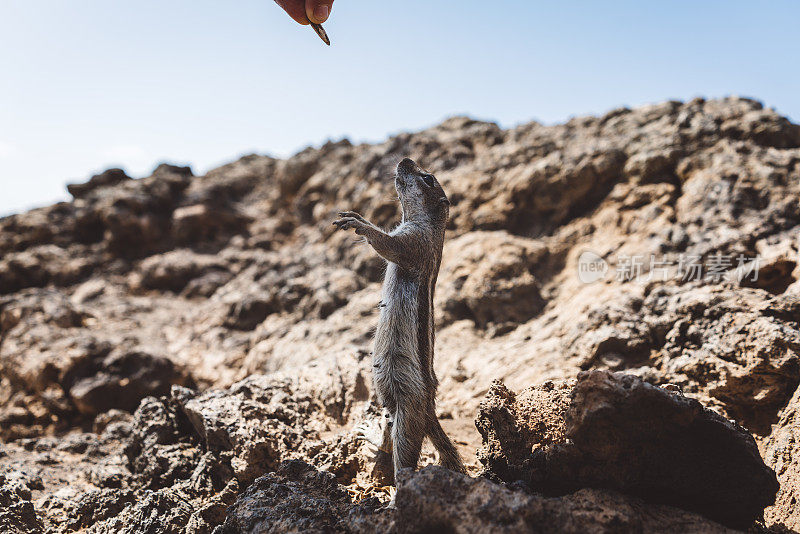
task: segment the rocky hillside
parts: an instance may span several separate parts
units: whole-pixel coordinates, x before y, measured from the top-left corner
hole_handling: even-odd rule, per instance
[[[531,122],[509,130],[458,116],[419,133],[401,134],[375,146],[332,142],[283,160],[253,155],[196,177],[189,168],[160,165],[149,178],[133,179],[114,169],[68,188],[74,200],[0,219],[0,532],[238,533],[243,532],[655,532],[800,531],[800,127],[754,101],[734,98],[673,102],[579,118],[551,127]],[[470,466],[471,478],[433,466],[400,477],[393,509],[383,505],[393,493],[372,464],[373,449],[352,434],[353,425],[374,419],[369,357],[384,264],[356,237],[330,225],[338,210],[353,209],[386,228],[400,219],[391,176],[395,164],[408,155],[436,174],[453,203],[436,298],[440,417]],[[436,463],[434,452],[425,448],[422,464]]]

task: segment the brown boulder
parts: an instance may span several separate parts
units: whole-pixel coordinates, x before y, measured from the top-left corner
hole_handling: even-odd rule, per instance
[[[96,190],[102,188],[113,186],[132,179],[122,169],[112,168],[90,178],[90,180],[84,183],[72,184],[67,185],[68,192],[76,199],[85,197]]]
[[[763,290],[734,288],[729,285],[708,285],[688,284],[680,286],[669,285],[655,286],[644,298],[626,292],[592,308],[584,318],[571,327],[563,342],[570,355],[577,357],[582,368],[603,367],[619,370],[647,365],[651,368],[645,372],[663,382],[674,383],[759,435],[767,435],[800,382],[800,323],[796,314],[798,297],[789,293],[774,296]]]
[[[404,471],[398,486],[394,509],[381,507],[373,497],[356,504],[330,473],[321,472],[300,461],[283,462],[277,471],[259,478],[240,496],[229,510],[225,523],[214,533],[231,534],[284,532],[393,533],[448,532],[462,534],[551,532],[560,533],[611,532],[650,532],[725,533],[733,531],[700,516],[667,506],[647,504],[638,499],[624,496],[611,491],[586,489],[564,497],[548,498],[505,487],[481,478],[476,479],[436,466],[428,466],[417,472]]]
[[[24,251],[5,254],[0,259],[0,294],[8,294],[28,287],[43,287],[49,284],[60,285],[67,285],[77,282],[91,273],[93,268],[98,264],[97,258],[88,257],[81,257],[79,247],[62,248],[55,245],[41,245],[32,247]]]
[[[88,325],[96,323],[96,319],[84,306],[57,290],[29,289],[0,301],[0,331],[3,341],[0,345],[0,381],[8,385],[2,397],[10,399],[0,407],[0,434],[8,437],[36,435],[48,429],[56,430],[78,421],[87,422],[97,414],[113,409],[134,411],[143,397],[167,394],[172,384],[194,384],[183,366],[166,357],[143,349],[131,338],[118,339],[111,331],[108,338],[93,335],[85,330]]]
[[[113,409],[134,411],[143,398],[154,395],[167,395],[173,384],[194,384],[186,373],[170,360],[162,356],[156,356],[140,350],[113,350],[100,360],[86,362],[92,367],[76,376],[71,376],[68,392],[71,400],[82,414],[92,416]]]
[[[172,231],[175,241],[182,244],[212,241],[217,238],[244,232],[251,221],[249,217],[240,212],[231,204],[220,201],[210,202],[180,207],[173,212],[172,219]]]
[[[0,474],[0,531],[10,534],[39,534],[44,532],[43,523],[36,513],[31,498],[31,490],[25,484],[8,480],[4,475]]]
[[[636,533],[641,532],[668,533],[676,532],[697,533],[723,533],[732,531],[700,516],[668,506],[647,504],[636,498],[605,490],[583,489],[564,497],[547,498],[502,486],[481,478],[473,479],[437,466],[429,466],[401,480],[397,493],[395,524],[397,533],[442,532],[477,534],[498,532],[513,533],[547,532],[580,534],[590,532]]]
[[[584,487],[609,488],[640,497],[650,502],[667,504],[698,512],[724,524],[745,529],[762,515],[764,508],[774,502],[778,486],[774,472],[763,463],[754,440],[744,429],[702,406],[699,402],[648,384],[635,376],[602,371],[580,373],[573,391],[564,385],[547,384],[515,395],[500,384],[495,384],[482,404],[476,424],[485,441],[478,457],[490,474],[510,482],[521,479],[538,491],[558,495]]]
[[[215,273],[227,273],[227,264],[215,255],[203,254],[198,254],[186,249],[176,249],[166,253],[152,256],[142,261],[138,268],[130,277],[130,284],[133,289],[153,289],[168,290],[177,292],[183,289],[193,280]]]
[[[541,293],[541,286],[535,275],[537,268],[547,256],[547,248],[539,242],[509,235],[504,232],[473,232],[448,242],[445,249],[439,284],[440,300],[444,302],[445,320],[449,322],[460,319],[470,318],[481,328],[491,323],[498,324],[525,322],[541,311],[545,303]]]
[[[781,526],[793,531],[800,531],[800,387],[781,414],[778,422],[773,428],[773,432],[765,443],[765,459],[775,470],[781,485],[774,505],[766,510],[765,517],[768,526]]]
[[[236,502],[229,510],[224,524],[213,532],[217,534],[276,533],[335,532],[346,533],[387,531],[390,524],[377,510],[380,504],[374,498],[358,505],[353,504],[349,495],[331,473],[318,471],[300,460],[286,461],[275,471],[259,478],[239,496]]]

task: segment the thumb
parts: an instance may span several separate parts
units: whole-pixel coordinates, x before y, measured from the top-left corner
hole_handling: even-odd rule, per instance
[[[285,10],[290,17],[300,24],[307,25],[308,21],[306,14],[305,4],[306,0],[274,0],[278,5]]]
[[[306,15],[310,21],[319,24],[324,23],[328,18],[330,16],[333,0],[305,0]]]

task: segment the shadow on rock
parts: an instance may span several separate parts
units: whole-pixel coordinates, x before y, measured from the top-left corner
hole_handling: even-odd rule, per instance
[[[762,461],[754,439],[747,431],[693,400],[651,385],[634,376],[604,371],[579,373],[576,385],[549,383],[515,394],[496,382],[482,403],[476,423],[484,439],[479,455],[488,475],[508,482],[522,480],[533,489],[551,495],[561,495],[588,487],[613,489],[655,503],[666,504],[697,512],[733,528],[748,528],[775,499],[778,484],[775,473]]]

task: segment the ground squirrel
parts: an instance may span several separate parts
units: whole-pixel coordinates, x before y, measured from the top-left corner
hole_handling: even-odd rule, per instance
[[[411,159],[405,158],[396,166],[395,183],[402,209],[402,223],[390,233],[386,233],[355,212],[342,212],[333,224],[342,229],[354,228],[357,234],[364,236],[377,253],[388,262],[383,287],[373,355],[373,384],[387,416],[379,449],[391,454],[394,476],[400,468],[416,468],[424,438],[428,436],[439,453],[441,465],[464,474],[465,468],[457,450],[442,428],[436,416],[435,399],[438,382],[433,368],[434,342],[433,296],[441,261],[445,230],[449,212],[449,200],[434,176],[422,169]]]

